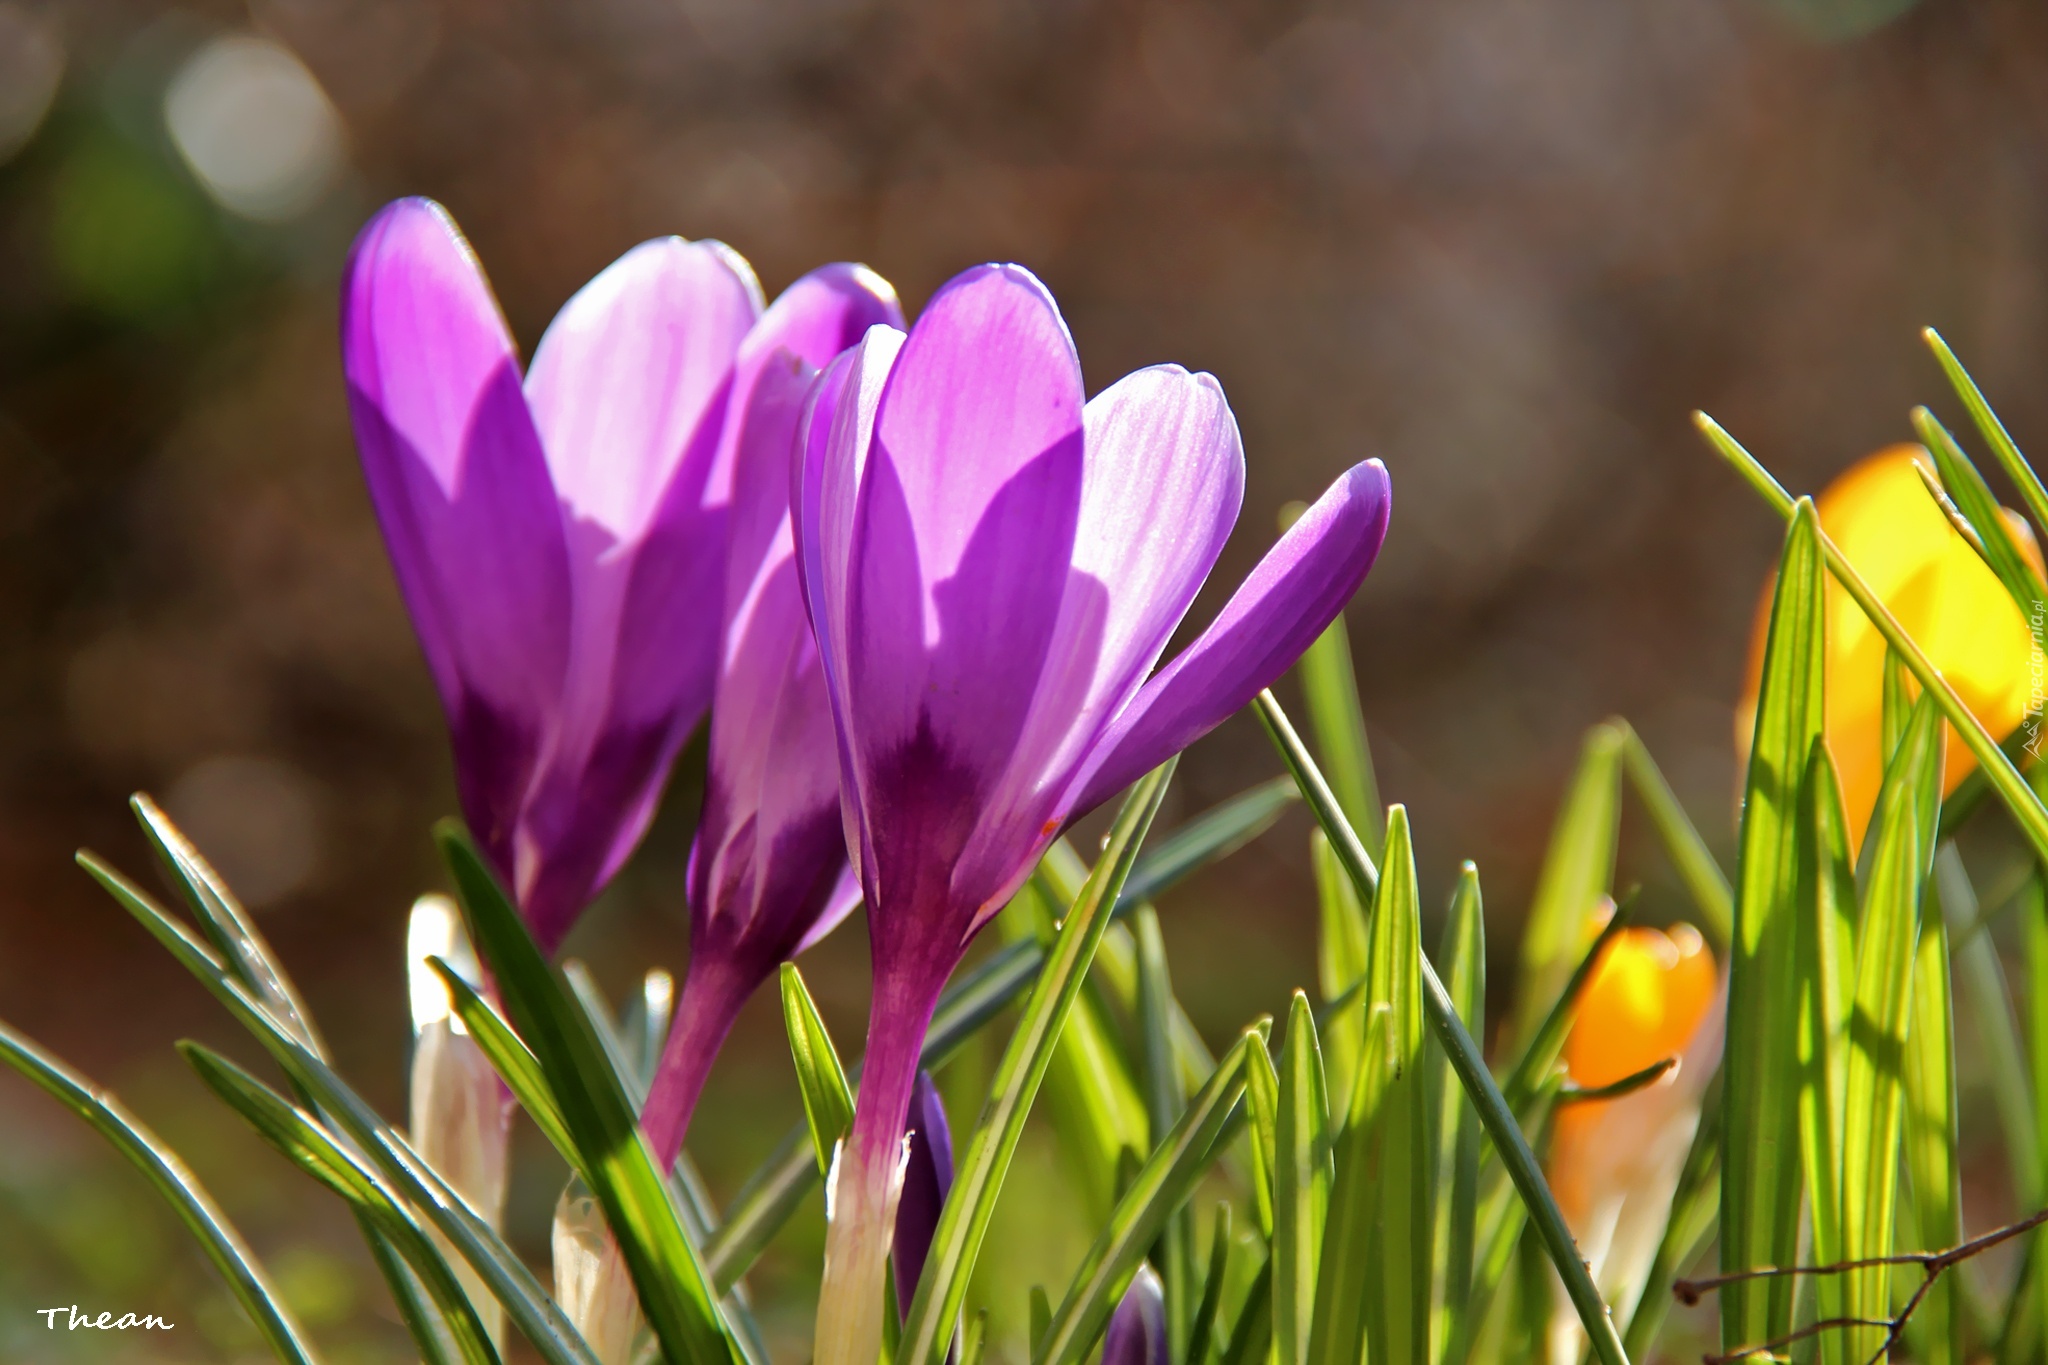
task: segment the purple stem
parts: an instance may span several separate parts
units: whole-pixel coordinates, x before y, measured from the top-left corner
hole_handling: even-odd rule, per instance
[[[672,1167],[680,1154],[694,1108],[723,1043],[744,1004],[763,979],[757,975],[751,979],[731,963],[708,953],[693,954],[687,969],[672,1026],[640,1120],[661,1170]]]

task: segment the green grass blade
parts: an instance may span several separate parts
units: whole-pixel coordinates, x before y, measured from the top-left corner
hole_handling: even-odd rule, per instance
[[[1388,813],[1385,867],[1371,913],[1365,1005],[1369,1025],[1348,1114],[1335,1143],[1334,1173],[1315,1297],[1315,1320],[1307,1359],[1322,1365],[1356,1362],[1362,1345],[1369,1359],[1389,1365],[1429,1365],[1429,1343],[1435,1155],[1429,1143],[1425,1086],[1419,897],[1406,812],[1397,804]]]
[[[1948,935],[1942,916],[1929,914],[1922,928],[1914,969],[1905,1073],[1906,1125],[1904,1139],[1916,1229],[1915,1248],[1933,1250],[1962,1243],[1959,1141]],[[1952,1274],[1937,1281],[1908,1324],[1915,1359],[1927,1365],[1961,1365],[1963,1357],[1961,1281]]]
[[[1887,769],[1871,826],[1872,851],[1857,934],[1855,994],[1847,1037],[1840,1198],[1841,1255],[1854,1260],[1891,1254],[1901,1142],[1913,972],[1920,933],[1922,901],[1932,865],[1940,791],[1944,735],[1937,707],[1923,696]],[[1840,1284],[1842,1315],[1875,1320],[1890,1316],[1891,1266],[1870,1266],[1825,1279]],[[1823,1357],[1859,1365],[1880,1348],[1883,1329],[1858,1327],[1827,1336]],[[1828,1293],[1822,1292],[1819,1311],[1831,1317]]]
[[[534,1056],[493,1007],[460,974],[438,957],[429,957],[427,963],[450,992],[453,1011],[517,1101],[556,1150],[578,1175],[582,1175],[582,1157],[569,1133],[555,1097]]]
[[[1477,1228],[1480,1134],[1476,1118],[1441,1047],[1432,1047],[1427,1054],[1430,1092],[1436,1105],[1438,1180],[1434,1215],[1437,1298],[1433,1341],[1439,1361],[1459,1334],[1460,1320],[1471,1287]],[[1476,864],[1464,862],[1451,900],[1438,955],[1448,993],[1465,1028],[1475,1036],[1484,1036],[1485,988],[1485,949],[1483,903]]]
[[[1188,1365],[1205,1365],[1213,1342],[1228,1273],[1231,1244],[1231,1205],[1221,1200],[1216,1207],[1207,1268],[1188,1346],[1184,1358]]]
[[[1527,1046],[1502,1084],[1502,1091],[1513,1112],[1527,1120],[1540,1092],[1551,1085],[1582,994],[1598,967],[1605,948],[1623,931],[1631,917],[1629,905],[1619,906],[1589,945],[1580,950],[1558,994],[1527,1040]]]
[[[1172,1128],[1187,1104],[1187,1091],[1174,1044],[1173,1022],[1178,1010],[1157,913],[1150,904],[1140,904],[1134,913],[1137,965],[1137,1017],[1149,1146],[1156,1146]],[[1168,1216],[1156,1251],[1165,1294],[1170,1358],[1186,1361],[1197,1293],[1198,1255],[1192,1214],[1182,1208]]]
[[[1149,1147],[1146,1109],[1125,1048],[1098,990],[1102,961],[1100,956],[1062,1029],[1043,1085],[1043,1103],[1071,1170],[1081,1185],[1092,1217],[1105,1217],[1117,1198],[1116,1172],[1127,1151],[1134,1158]],[[1007,937],[1027,937],[1042,949],[1054,940],[1060,915],[1068,902],[1043,874],[1030,878],[996,922],[997,931]]]
[[[2014,1199],[2022,1209],[2039,1208],[2043,1189],[2035,1089],[2013,997],[1999,953],[1980,917],[1978,898],[1954,843],[1943,843],[1935,854],[1934,885],[1942,913],[1952,935],[1955,986],[1974,1023],[2007,1151]]]
[[[1319,923],[1317,946],[1318,980],[1322,1001],[1328,1009],[1322,1035],[1334,1084],[1329,1095],[1334,1111],[1342,1113],[1348,1104],[1349,1085],[1357,1070],[1363,1040],[1364,1018],[1357,989],[1366,972],[1368,934],[1365,906],[1320,828],[1311,832],[1311,862],[1318,893]],[[1349,997],[1350,1004],[1332,1005]]]
[[[212,1091],[245,1118],[257,1132],[292,1163],[370,1218],[419,1277],[453,1338],[461,1359],[473,1365],[496,1365],[500,1358],[485,1328],[446,1261],[411,1216],[366,1165],[340,1147],[314,1118],[267,1088],[235,1064],[199,1044],[187,1041],[178,1048]]]
[[[2014,1156],[2015,1163],[2033,1158],[2036,1197],[2048,1181],[2048,1140],[2040,1136],[2048,1133],[2048,896],[2044,896],[2042,874],[2037,866],[2015,898],[2019,905],[2026,956],[2028,992],[2026,1009],[2027,1053],[2034,1106],[2035,1149]],[[2037,1305],[2048,1304],[2048,1233],[2038,1230],[2028,1237],[2026,1267],[2012,1294],[2014,1308],[2024,1299]],[[2018,1333],[2007,1331],[2008,1345],[2014,1348],[2014,1358],[2037,1344],[2040,1315],[2038,1311],[2031,1315],[2038,1329],[2023,1340]]]
[[[1425,1019],[1478,1113],[1481,1124],[1500,1156],[1506,1171],[1537,1228],[1543,1244],[1588,1335],[1594,1358],[1604,1365],[1626,1365],[1627,1357],[1603,1300],[1578,1252],[1573,1237],[1544,1179],[1537,1160],[1485,1063],[1483,1054],[1457,1015],[1456,1009],[1429,961],[1420,961]],[[1256,698],[1253,707],[1360,895],[1375,893],[1380,874],[1339,809],[1315,763],[1277,699],[1267,690]]]
[[[157,1189],[191,1231],[276,1357],[289,1365],[313,1365],[318,1358],[263,1269],[236,1230],[179,1157],[111,1095],[11,1029],[0,1024],[0,1058],[98,1132]]]
[[[1271,1340],[1271,1299],[1270,1288],[1271,1268],[1269,1260],[1254,1276],[1243,1310],[1234,1325],[1229,1339],[1218,1361],[1218,1365],[1251,1365],[1268,1359]]]
[[[780,967],[780,989],[785,1024],[817,1165],[821,1175],[830,1171],[836,1149],[852,1126],[853,1097],[835,1047],[795,963],[786,961]]]
[[[1312,1010],[1303,992],[1294,992],[1278,1069],[1271,1257],[1273,1293],[1272,1327],[1280,1365],[1306,1365],[1316,1304],[1318,1271],[1329,1204],[1333,1167],[1329,1113],[1324,1069]]]
[[[1985,397],[1951,349],[1933,328],[1925,328],[1922,335],[1985,440],[2009,478],[2018,489],[2037,525],[2048,529],[2048,492],[1991,408]]]
[[[1145,1252],[1185,1201],[1220,1146],[1219,1137],[1244,1088],[1247,1050],[1266,1046],[1258,1026],[1246,1030],[1139,1170],[1102,1233],[1091,1248],[1044,1332],[1035,1337],[1032,1359],[1036,1365],[1077,1365],[1093,1346]]]
[[[1167,833],[1141,856],[1125,881],[1115,904],[1115,913],[1121,917],[1142,902],[1154,900],[1193,873],[1237,851],[1268,830],[1299,796],[1291,781],[1283,776],[1255,785]]]
[[[1924,407],[1916,407],[1910,416],[1917,433],[1934,458],[1938,487],[1969,531],[1964,536],[2006,588],[2024,620],[2033,616],[2040,607],[2044,587],[2018,546],[1992,492],[1979,471],[1943,425]]]
[[[1611,890],[1620,820],[1621,774],[1626,732],[1611,724],[1600,724],[1588,731],[1577,767],[1555,821],[1521,943],[1516,1005],[1507,1036],[1517,1048],[1525,1048],[1583,953],[1587,926],[1597,904]]]
[[[2038,857],[2048,862],[2048,808],[2020,775],[2013,759],[1988,732],[1948,682],[1824,532],[1816,535],[1827,567],[1888,644],[1903,659],[1924,692],[1933,696],[1943,715],[1975,757],[1986,781],[1999,798]],[[1715,450],[1783,517],[1793,516],[1793,500],[1760,463],[1706,415],[1695,412],[1695,423]]]
[[[317,1055],[327,1058],[326,1048],[296,988],[264,936],[210,863],[149,796],[138,793],[130,799],[131,808],[159,859],[178,886],[202,928],[231,970],[264,1001],[267,1007]]]
[[[1698,914],[1700,925],[1717,950],[1724,952],[1732,936],[1734,894],[1727,877],[1675,795],[1645,744],[1627,722],[1618,718],[1608,722],[1624,733],[1624,769],[1665,849],[1666,855],[1688,890]]]
[[[656,1164],[594,1027],[572,998],[566,983],[551,970],[477,850],[460,827],[446,821],[436,829],[474,939],[497,979],[512,1020],[548,1079],[587,1176],[618,1243],[644,1312],[670,1365],[722,1365],[736,1359],[736,1350],[707,1276],[685,1230],[669,1183]]]
[[[1798,893],[1794,975],[1798,994],[1795,1043],[1800,1067],[1799,1113],[1802,1166],[1810,1200],[1813,1260],[1827,1264],[1841,1258],[1840,1189],[1847,1028],[1855,977],[1855,927],[1857,900],[1840,785],[1826,743],[1817,739],[1811,747],[1800,795]]]
[[[1803,1177],[1798,1104],[1800,1074],[1795,1053],[1784,1044],[1795,1035],[1797,1019],[1796,941],[1800,829],[1799,794],[1809,755],[1822,730],[1823,658],[1822,570],[1818,522],[1811,501],[1799,503],[1780,558],[1739,832],[1737,898],[1730,960],[1724,1077],[1726,1109],[1720,1227],[1724,1271],[1793,1263],[1797,1249]],[[1724,1349],[1776,1338],[1790,1328],[1792,1284],[1782,1277],[1733,1284],[1719,1295]]]
[[[598,1365],[578,1335],[517,1256],[436,1172],[289,1028],[270,1013],[266,1004],[235,977],[213,951],[127,879],[89,852],[81,852],[77,861],[228,1009],[230,1013],[280,1063],[296,1086],[310,1095],[323,1114],[363,1148],[388,1181],[463,1254],[549,1365]]]
[[[1384,845],[1383,811],[1360,702],[1347,626],[1341,613],[1301,657],[1298,669],[1318,755],[1340,807],[1374,859],[1381,859]]]
[[[1279,1159],[1278,1137],[1279,1081],[1270,1057],[1262,1051],[1255,1051],[1248,1062],[1246,1096],[1248,1139],[1252,1154],[1251,1182],[1254,1196],[1254,1211],[1261,1236],[1270,1242],[1275,1234],[1275,1202]]]
[[[897,1365],[939,1365],[949,1346],[978,1254],[1026,1118],[1050,1062],[1057,1039],[1081,991],[1094,953],[1170,780],[1175,763],[1172,759],[1136,784],[1114,822],[1103,855],[1069,913],[1000,1062],[979,1122],[956,1169],[955,1183],[943,1209],[921,1280],[905,1319]]]

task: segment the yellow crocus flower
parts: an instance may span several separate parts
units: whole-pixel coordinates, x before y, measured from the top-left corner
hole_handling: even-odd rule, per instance
[[[1829,485],[1816,501],[1820,524],[1992,735],[2007,736],[2027,718],[2034,684],[2031,671],[2034,643],[2028,621],[2001,582],[1935,505],[1913,464],[1932,460],[1919,444],[1888,447],[1854,465]],[[1882,779],[1881,729],[1885,641],[1831,575],[1825,582],[1825,734],[1841,782],[1852,842],[1859,847]],[[1757,612],[1743,699],[1736,713],[1737,756],[1745,761],[1751,740],[1771,603],[1768,583]],[[1943,790],[1951,792],[1976,764],[1966,745],[1950,735]],[[2022,553],[2041,577],[2042,556],[2025,521],[2009,510],[2002,513]]]
[[[1680,1065],[1647,1087],[1616,1099],[1570,1103],[1559,1110],[1553,1131],[1549,1165],[1553,1190],[1582,1254],[1608,1302],[1625,1315],[1641,1293],[1697,1122],[1702,1089],[1715,1068],[1721,1044],[1721,980],[1713,957],[1695,928],[1681,924],[1669,930],[1627,927],[1610,939],[1584,989],[1563,1055],[1570,1081],[1585,1089],[1613,1084],[1669,1057]],[[1584,1343],[1578,1320],[1561,1297],[1551,1321],[1549,1360],[1566,1363],[1579,1359]]]

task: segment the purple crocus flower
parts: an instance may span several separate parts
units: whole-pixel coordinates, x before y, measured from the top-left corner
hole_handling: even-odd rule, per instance
[[[908,1314],[954,1174],[950,1129],[943,1104],[929,1073],[920,1070],[913,1090],[905,1134],[907,1145],[904,1180],[896,1212],[891,1250],[898,1313]]]
[[[1055,302],[1036,278],[1016,265],[971,269],[939,291],[908,334],[876,327],[815,386],[796,477],[798,551],[836,722],[847,841],[869,910],[874,986],[862,1083],[835,1193],[816,1338],[825,1365],[874,1359],[896,1158],[920,1049],[939,991],[977,930],[1003,906],[1062,827],[1221,722],[1285,670],[1352,597],[1383,541],[1391,494],[1378,461],[1354,466],[1286,532],[1206,630],[1156,675],[1152,670],[1222,549],[1241,505],[1243,457],[1235,422],[1215,380],[1168,365],[1136,371],[1085,404],[1078,358]]]
[[[637,246],[575,294],[549,327],[526,374],[486,279],[456,225],[436,203],[411,198],[387,206],[361,232],[346,266],[341,333],[350,407],[367,481],[398,580],[450,724],[462,812],[549,952],[642,836],[678,749],[707,707],[718,653],[717,619],[702,604],[718,601],[724,565],[728,395],[742,341],[760,313],[760,290],[747,263],[720,243],[660,239]]]
[[[821,268],[795,283],[769,308],[741,345],[728,430],[734,446],[721,640],[711,719],[706,796],[687,874],[692,949],[672,1031],[641,1119],[659,1160],[673,1164],[712,1062],[743,1004],[778,966],[830,931],[860,901],[847,864],[839,804],[836,747],[822,669],[799,589],[791,529],[789,469],[800,416],[815,370],[858,341],[872,324],[901,325],[894,288],[865,267],[841,264]]]
[[[1170,1351],[1166,1320],[1163,1285],[1158,1275],[1149,1264],[1142,1262],[1111,1316],[1103,1340],[1102,1365],[1170,1365]]]

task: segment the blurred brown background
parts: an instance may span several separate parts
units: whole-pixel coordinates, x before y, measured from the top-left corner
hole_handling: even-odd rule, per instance
[[[157,793],[249,896],[366,1094],[399,1114],[407,1040],[400,970],[404,907],[436,881],[426,826],[453,805],[438,712],[371,523],[345,422],[334,335],[336,271],[352,232],[380,201],[411,192],[440,198],[470,234],[525,346],[578,284],[636,241],[662,233],[722,237],[752,260],[770,293],[822,260],[864,259],[918,304],[953,271],[988,258],[1027,262],[1063,300],[1093,389],[1140,364],[1172,359],[1219,375],[1244,426],[1251,471],[1245,515],[1216,579],[1227,590],[1269,541],[1277,509],[1369,454],[1391,468],[1397,508],[1385,554],[1350,615],[1385,795],[1410,803],[1432,898],[1466,855],[1485,873],[1499,982],[1561,785],[1584,727],[1614,711],[1631,717],[1724,855],[1734,779],[1728,734],[1751,608],[1777,539],[1772,519],[1696,442],[1685,413],[1710,409],[1799,488],[1905,432],[1905,409],[1942,393],[1915,329],[1932,322],[1958,346],[2024,445],[2047,432],[2048,17],[2030,1],[1715,0],[581,0],[259,0],[252,4],[5,3],[0,4],[0,1016],[113,1086],[182,1147],[281,1271],[335,1360],[401,1360],[402,1342],[336,1208],[220,1117],[168,1048],[186,1034],[245,1052],[209,1000],[69,863],[82,843],[144,868],[123,797]],[[0,1359],[238,1360],[251,1346],[176,1225],[54,1104],[0,1079]],[[1300,815],[1165,903],[1178,986],[1218,1038],[1310,976],[1311,895]],[[640,859],[572,942],[612,989],[685,954],[679,878],[695,807],[694,756]],[[757,1003],[701,1110],[693,1146],[722,1195],[797,1111],[776,1015]],[[1279,771],[1256,726],[1237,720],[1188,756],[1172,819]],[[188,1328],[158,1343],[51,1338],[31,1309],[67,1302],[184,1316]],[[814,1209],[759,1277],[771,1331],[802,1337]],[[1010,1215],[1020,1283],[1064,1274],[1079,1235],[1053,1204]],[[865,1004],[858,925],[821,950],[812,977],[849,1048]],[[514,1231],[537,1256],[559,1172],[537,1158],[523,1167]],[[1633,845],[1623,861],[1666,915],[1681,908],[1657,859]]]

